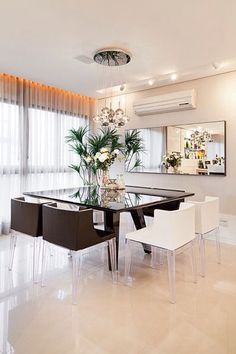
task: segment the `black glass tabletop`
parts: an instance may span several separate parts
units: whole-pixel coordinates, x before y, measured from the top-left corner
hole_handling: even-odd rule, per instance
[[[132,186],[126,186],[125,190],[103,189],[93,185],[88,187],[71,188],[29,192],[25,192],[24,194],[32,197],[41,198],[62,202],[87,206],[96,209],[116,211],[124,211],[137,208],[159,204],[169,201],[176,200],[193,195],[193,193],[187,193],[183,191],[177,190],[162,189]]]

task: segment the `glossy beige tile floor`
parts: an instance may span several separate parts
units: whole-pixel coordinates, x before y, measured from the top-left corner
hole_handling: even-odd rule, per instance
[[[175,354],[236,354],[236,247],[222,244],[222,265],[216,263],[214,241],[207,241],[206,247],[207,265],[207,276],[203,278],[198,277],[198,284],[192,284],[189,253],[178,255],[176,270],[177,282],[177,303],[173,305],[169,303],[168,280],[166,260],[163,266],[156,269],[150,268],[150,256],[143,253],[141,247],[134,247],[133,252],[135,261],[134,268],[134,280],[132,288],[123,284],[124,259],[123,254],[123,240],[121,240],[120,271],[118,284],[113,285],[105,260],[106,253],[100,249],[95,249],[84,256],[81,288],[77,307],[71,304],[71,260],[66,251],[57,248],[53,249],[47,273],[47,285],[44,289],[38,284],[33,285],[31,268],[32,256],[32,239],[21,234],[18,241],[13,272],[7,271],[9,237],[0,237],[0,353],[33,354]],[[127,216],[123,215],[121,236],[134,227]]]

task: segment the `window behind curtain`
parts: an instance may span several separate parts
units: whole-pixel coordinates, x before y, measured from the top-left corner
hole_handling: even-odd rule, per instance
[[[69,129],[73,128],[77,129],[81,126],[86,126],[86,120],[82,118],[72,116],[55,112],[46,111],[38,109],[29,109],[29,135],[28,158],[28,163],[29,171],[37,173],[50,172],[62,172],[69,171],[69,165],[78,161],[78,158],[74,152],[70,151],[69,145],[66,143],[65,138],[68,134]]]
[[[28,108],[27,114],[22,115],[22,110],[18,105],[0,102],[0,234],[9,232],[10,222],[10,199],[21,195],[25,190],[36,190],[76,186],[81,184],[78,174],[73,172],[69,167],[70,164],[78,162],[78,156],[70,150],[69,146],[64,139],[68,134],[69,129],[87,125],[88,120],[83,118],[48,111],[41,109]]]
[[[20,147],[19,110],[17,105],[0,102],[0,173],[4,174],[9,172],[14,173],[19,171],[19,167]]]
[[[69,147],[64,140],[70,128],[77,128],[82,125],[88,124],[88,120],[80,117],[93,117],[95,99],[45,85],[2,73],[0,73],[0,234],[9,232],[10,218],[10,198],[19,196],[25,191],[43,189],[67,187],[82,184],[77,174],[67,166],[78,161],[78,157],[73,152],[69,151]],[[63,114],[57,112],[68,112]]]
[[[0,233],[8,233],[10,224],[10,198],[19,194],[20,186],[20,180],[19,176],[20,166],[20,146],[21,148],[20,139],[20,123],[19,108],[17,105],[0,102]]]

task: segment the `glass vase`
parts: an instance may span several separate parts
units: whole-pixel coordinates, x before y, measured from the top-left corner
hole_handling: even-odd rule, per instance
[[[95,177],[95,176],[91,168],[86,168],[88,169],[83,171],[83,173],[79,176],[81,177],[83,181],[83,185],[86,186],[92,186],[96,184]]]
[[[172,169],[173,169],[173,173],[179,173],[179,166],[173,166]]]
[[[109,174],[109,170],[107,169],[103,170],[101,170],[97,171],[97,182],[100,188],[104,188],[108,187],[110,179]]]

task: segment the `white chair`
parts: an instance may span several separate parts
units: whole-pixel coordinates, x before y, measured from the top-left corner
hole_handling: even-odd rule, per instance
[[[200,274],[205,277],[205,238],[210,232],[215,231],[216,244],[217,254],[217,260],[219,264],[221,261],[220,236],[219,235],[219,197],[214,197],[206,196],[205,201],[199,202],[195,201],[191,201],[195,206],[195,233],[199,235],[200,260]]]
[[[193,204],[187,203],[181,203],[179,210],[170,211],[160,210],[155,210],[153,222],[152,224],[142,229],[126,234],[125,255],[125,279],[126,283],[130,282],[133,279],[129,277],[131,265],[131,251],[129,241],[135,241],[151,245],[152,249],[152,256],[155,256],[155,252],[159,247],[167,253],[170,294],[170,301],[175,304],[176,300],[175,279],[175,254],[182,249],[184,245],[189,245],[191,248],[192,268],[195,282],[197,281],[196,263],[194,243],[195,239],[195,208]]]

